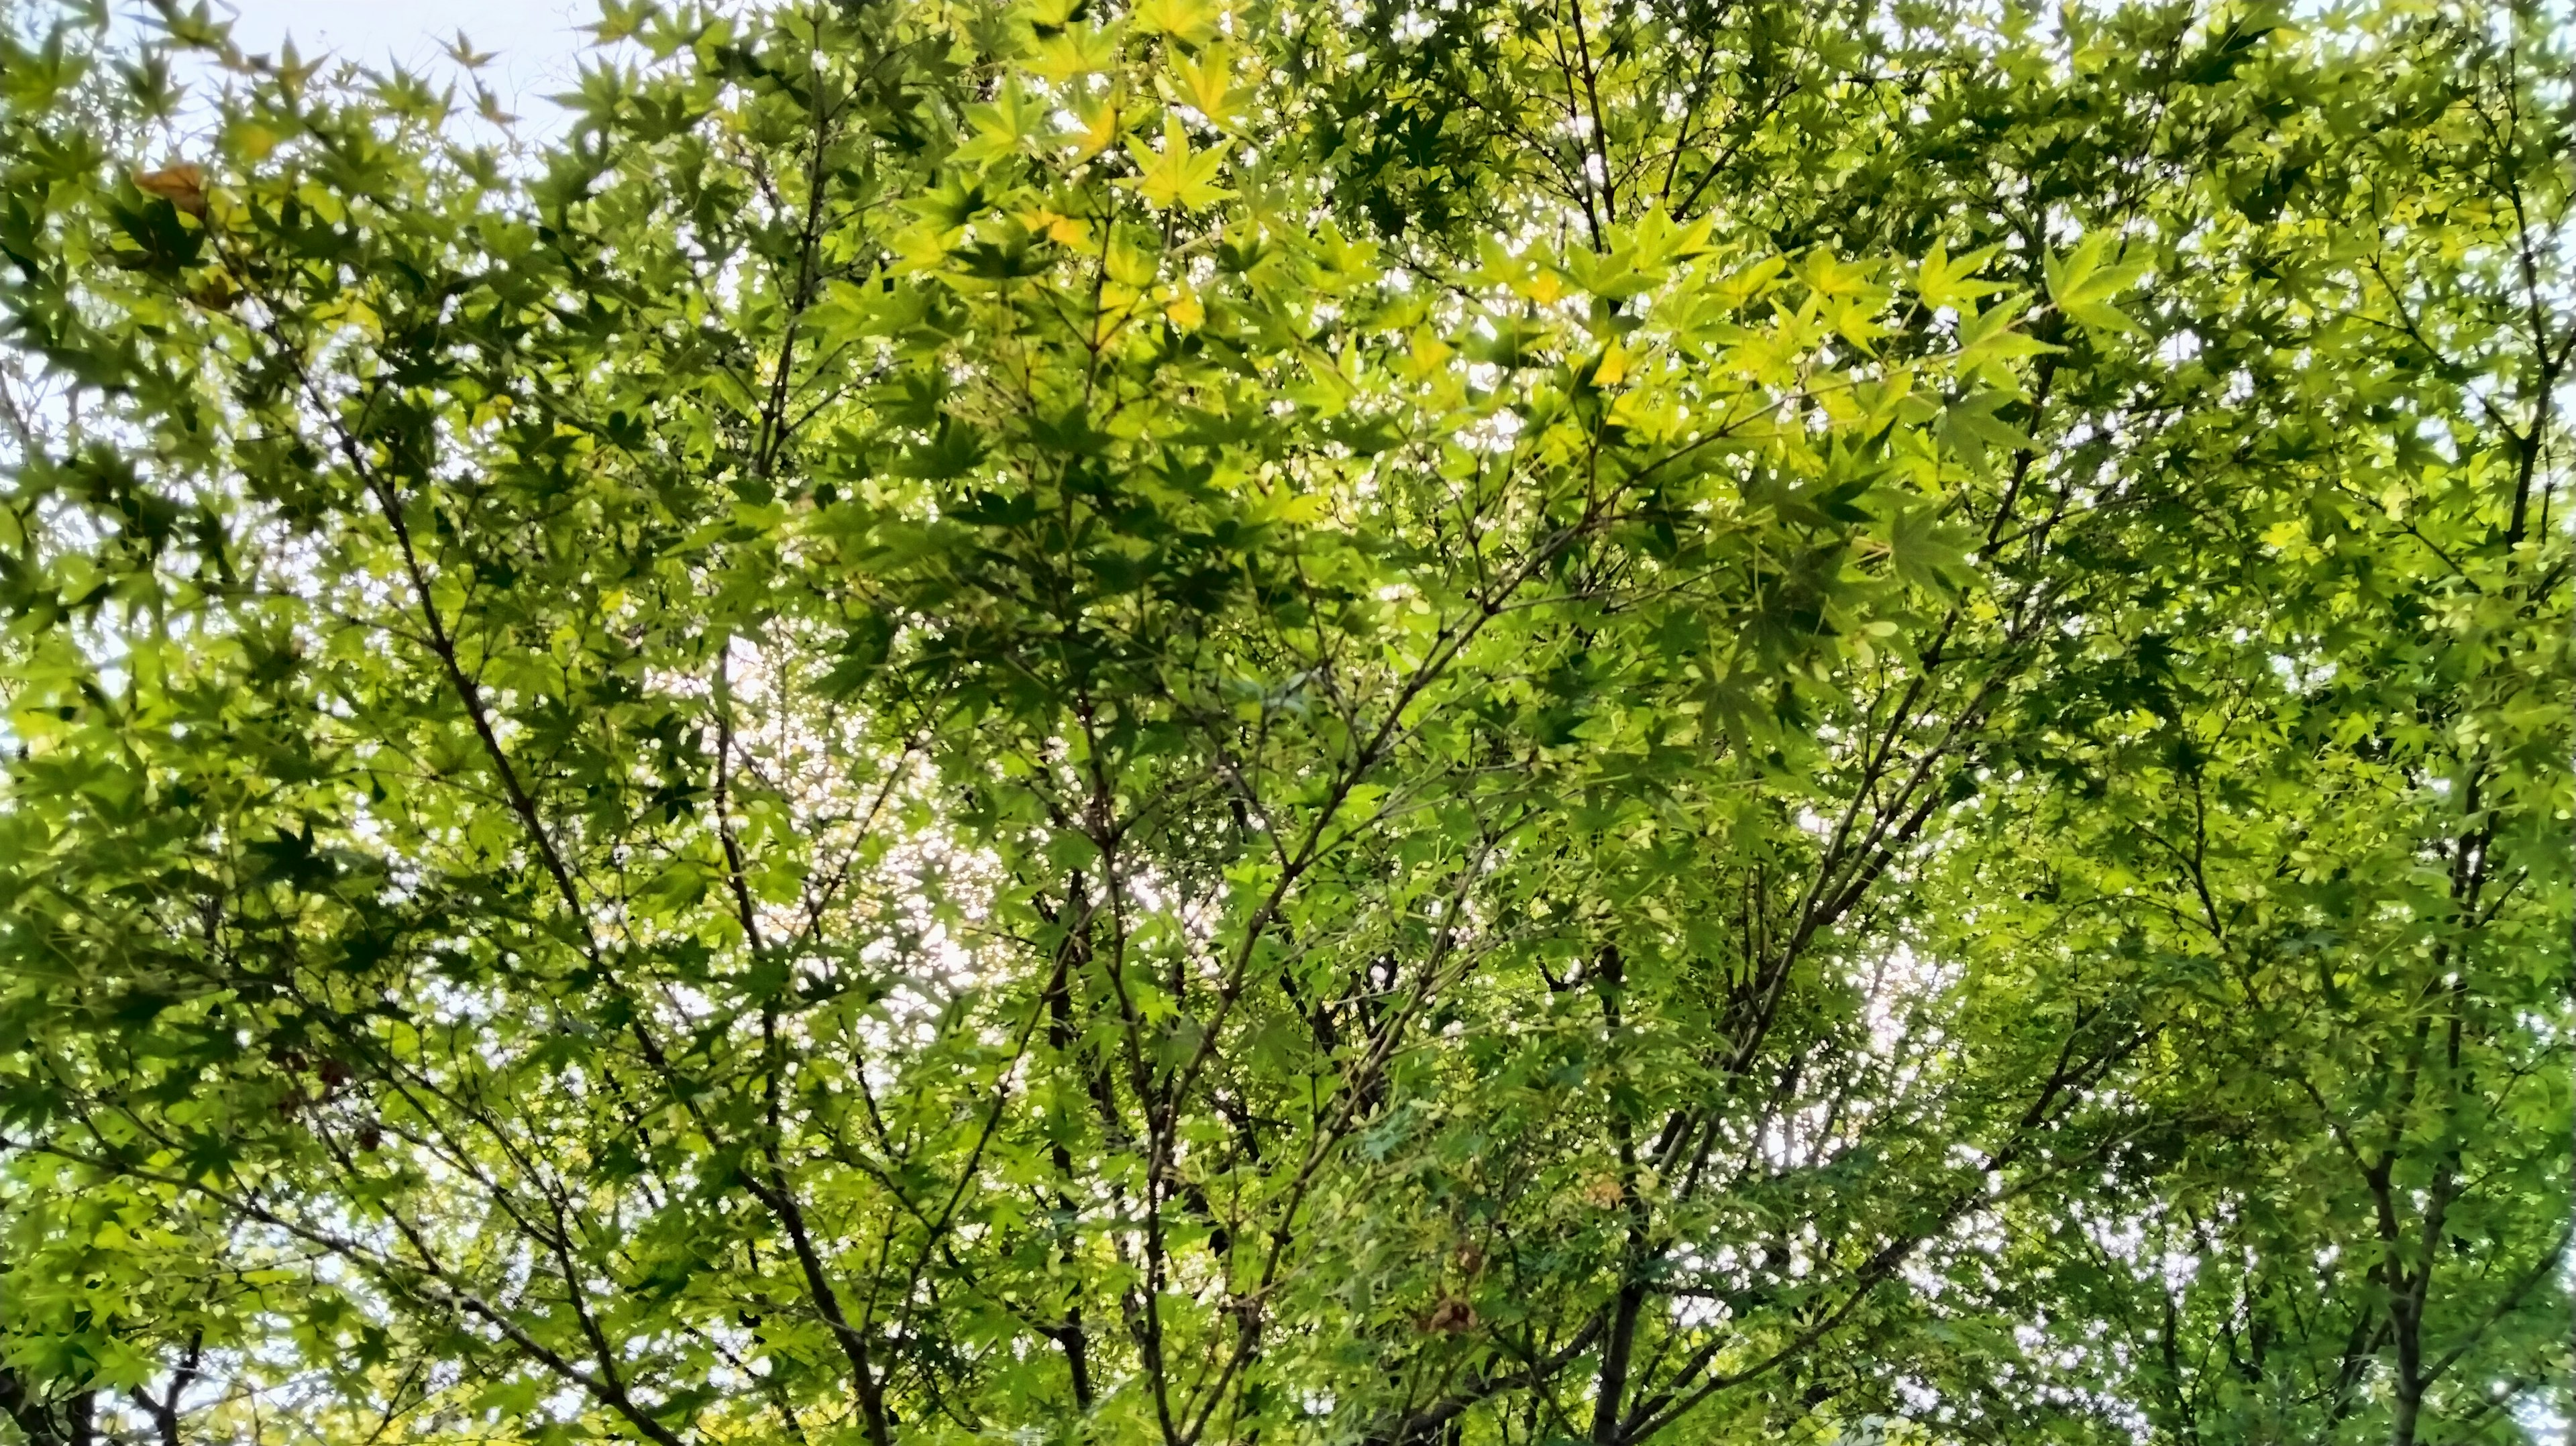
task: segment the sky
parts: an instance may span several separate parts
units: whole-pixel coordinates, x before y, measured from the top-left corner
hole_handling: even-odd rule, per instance
[[[249,52],[274,54],[290,36],[306,58],[323,51],[376,66],[394,62],[441,79],[455,74],[444,50],[461,28],[476,50],[498,54],[482,76],[504,105],[544,130],[556,112],[542,97],[572,88],[586,36],[578,29],[597,15],[597,0],[211,0],[217,16],[232,12],[236,43]]]

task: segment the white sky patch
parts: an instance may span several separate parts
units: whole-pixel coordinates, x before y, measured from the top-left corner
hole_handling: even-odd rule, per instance
[[[475,51],[494,55],[477,76],[508,112],[517,115],[520,138],[537,143],[560,135],[570,114],[546,97],[573,90],[592,41],[585,28],[598,18],[597,0],[231,0],[214,0],[217,18],[231,17],[234,41],[245,53],[276,57],[290,39],[304,60],[327,54],[372,68],[401,67],[440,86],[456,84],[460,106],[471,114],[473,91],[448,49],[461,30]],[[188,63],[179,72],[200,102],[221,84],[220,74],[205,66]],[[137,7],[119,6],[113,11],[112,32],[119,40],[139,39],[145,30]]]

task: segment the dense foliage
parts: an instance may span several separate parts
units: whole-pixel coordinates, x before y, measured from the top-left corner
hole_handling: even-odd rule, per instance
[[[560,139],[521,139],[471,81],[241,54],[201,9],[121,51],[82,17],[16,10],[0,58],[0,456],[0,1411],[27,1442],[1478,1442],[2504,1442],[2569,1413],[2570,385],[2576,318],[2568,31],[2547,9],[2394,2],[2305,14],[2219,2],[2026,9],[2016,1],[849,0],[741,13],[612,3]]]

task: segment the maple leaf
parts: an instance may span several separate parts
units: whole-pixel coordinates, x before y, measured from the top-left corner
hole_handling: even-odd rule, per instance
[[[2144,276],[2149,269],[2147,263],[2132,261],[2103,265],[2109,234],[2098,231],[2086,235],[2068,255],[2043,259],[2050,299],[2068,316],[2087,325],[2105,330],[2124,332],[2139,330],[2136,323],[2108,303],[2108,299]]]
[[[1193,210],[1203,208],[1232,193],[1215,184],[1223,160],[1224,142],[1205,150],[1193,150],[1178,117],[1166,116],[1162,148],[1149,151],[1140,139],[1130,139],[1128,146],[1141,171],[1133,183],[1141,197],[1157,210],[1172,209]]]
[[[1210,46],[1197,57],[1174,57],[1172,70],[1179,83],[1180,98],[1195,108],[1213,124],[1230,128],[1235,121],[1240,98],[1231,85],[1230,60],[1222,46]]]
[[[1115,102],[1101,99],[1076,111],[1083,128],[1076,134],[1073,160],[1078,163],[1100,153],[1115,140],[1121,127],[1122,110]]]
[[[1042,108],[1032,101],[1016,77],[1007,78],[992,103],[969,106],[966,118],[976,134],[957,147],[956,155],[963,160],[978,162],[1012,154],[1026,141],[1043,138],[1049,129]]]
[[[446,53],[460,65],[469,70],[478,70],[486,66],[497,57],[497,52],[483,52],[474,49],[464,31],[460,27],[452,41],[445,45]]]
[[[2002,289],[1999,283],[1977,281],[1971,279],[2002,248],[1991,245],[1957,258],[1949,257],[1944,243],[1937,240],[1918,266],[1915,289],[1921,304],[1933,310],[1971,300]]]
[[[1217,23],[1218,11],[1201,0],[1143,0],[1132,12],[1136,21],[1149,30],[1166,35],[1184,44],[1195,44],[1204,39]]]

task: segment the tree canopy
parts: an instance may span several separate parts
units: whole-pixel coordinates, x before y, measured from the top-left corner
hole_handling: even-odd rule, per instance
[[[609,1],[560,135],[523,134],[476,81],[470,44],[437,76],[239,49],[209,12],[165,1],[145,43],[23,2],[0,29],[0,1437],[70,1443],[828,1443],[2513,1442],[2570,1415],[2571,645],[2568,409],[2576,343],[2576,103],[2565,14],[2532,4],[1737,0],[852,0],[741,9]]]

